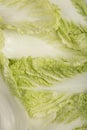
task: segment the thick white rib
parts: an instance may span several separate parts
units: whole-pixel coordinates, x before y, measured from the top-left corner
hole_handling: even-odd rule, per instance
[[[77,93],[86,92],[87,90],[87,72],[84,73],[80,74],[78,74],[75,76],[71,78],[68,78],[59,83],[58,82],[55,86],[47,87],[46,86],[44,87],[40,86],[35,88],[36,87],[32,88],[26,87],[25,86],[20,88],[27,90],[40,91],[51,91],[60,93],[63,92],[61,93],[66,93],[70,94]]]
[[[29,122],[28,117],[23,107],[19,102],[18,99],[17,99],[10,94],[7,88],[5,83],[4,82],[0,76],[0,130],[28,130],[29,127],[28,122]]]
[[[66,124],[62,123],[57,123],[59,122],[55,123],[57,122],[51,123],[52,120],[56,118],[56,114],[54,113],[51,114],[51,115],[45,118],[34,119],[30,118],[29,117],[30,121],[30,129],[33,130],[71,130],[82,125],[84,122],[79,119],[77,119],[74,121],[70,123]]]
[[[80,119],[78,119],[76,120],[71,123],[66,124],[60,123],[62,124],[54,123],[53,123],[47,127],[42,130],[47,130],[45,129],[50,130],[71,130],[77,127],[81,126],[82,122]]]
[[[64,57],[68,55],[68,53],[63,51],[61,50],[63,49],[60,49],[62,47],[59,47],[59,49],[47,43],[47,42],[39,38],[33,37],[34,36],[21,35],[17,33],[9,32],[8,31],[4,33],[5,39],[5,45],[3,49],[3,53],[7,56],[5,57],[12,58],[18,58],[30,56],[36,57],[40,57],[49,56],[54,57],[59,56]]]
[[[33,21],[39,19],[34,16],[30,15],[29,16],[29,12],[27,8],[23,9],[19,9],[15,6],[9,7],[5,5],[1,4],[0,5],[0,16],[2,16],[2,17],[4,21],[4,22],[8,23],[12,23],[26,21]]]
[[[57,4],[61,10],[61,14],[63,17],[64,18],[68,19],[70,21],[71,20],[77,23],[79,23],[83,25],[86,25],[87,27],[87,23],[84,19],[78,12],[77,10],[73,5],[71,1],[72,0],[50,0],[51,2]]]

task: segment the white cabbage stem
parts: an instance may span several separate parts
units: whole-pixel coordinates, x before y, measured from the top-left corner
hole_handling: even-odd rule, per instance
[[[2,79],[0,77],[0,130],[28,130],[29,126],[29,122],[27,114],[24,109],[22,105],[19,103],[18,99],[17,99],[11,95],[7,89],[7,88]]]

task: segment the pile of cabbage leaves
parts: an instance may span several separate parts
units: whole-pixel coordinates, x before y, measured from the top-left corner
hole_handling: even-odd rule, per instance
[[[85,0],[0,0],[0,130],[87,130],[87,1]]]

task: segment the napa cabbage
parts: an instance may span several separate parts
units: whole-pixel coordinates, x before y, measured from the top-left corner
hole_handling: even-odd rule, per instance
[[[87,128],[87,18],[86,20],[87,14],[87,3],[83,0],[71,0],[67,0],[64,11],[59,7],[63,5],[63,0],[53,0],[38,0],[12,0],[14,1],[6,0],[0,0],[0,73],[1,79],[0,84],[2,89],[2,80],[5,84],[5,88],[2,93],[0,99],[1,100],[2,98],[0,110],[3,112],[3,118],[1,113],[0,116],[1,117],[0,128],[3,130],[16,130],[27,130],[29,127],[29,130],[44,130],[48,129],[57,130],[86,130]],[[62,15],[65,11],[67,2],[73,6],[73,10],[71,16],[74,11],[80,20],[82,19],[81,24],[78,19],[77,22],[69,18],[69,20]],[[4,120],[8,120],[7,128],[5,125]],[[6,105],[8,111],[2,110]],[[9,94],[8,94],[4,91],[9,91]],[[8,116],[9,114],[12,114],[8,117]],[[79,12],[80,14],[76,13]],[[76,8],[78,9],[74,10]]]

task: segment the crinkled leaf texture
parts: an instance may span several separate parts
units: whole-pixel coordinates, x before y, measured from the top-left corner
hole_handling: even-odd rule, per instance
[[[87,130],[87,23],[85,19],[76,12],[76,13],[71,1],[67,0],[67,2],[63,6],[64,0],[49,0],[51,1],[45,0],[28,0],[0,0],[0,76],[1,74],[0,83],[0,88],[1,92],[0,97],[0,129],[3,130],[66,130]],[[86,4],[81,0],[79,4],[76,0],[72,0],[82,15],[86,17],[87,13],[86,8]],[[67,5],[73,8],[71,12],[66,12]],[[74,17],[69,17],[69,19],[63,16],[67,14],[69,16],[74,14]],[[58,5],[64,8],[59,9]],[[77,22],[75,19],[75,14],[77,18]]]

